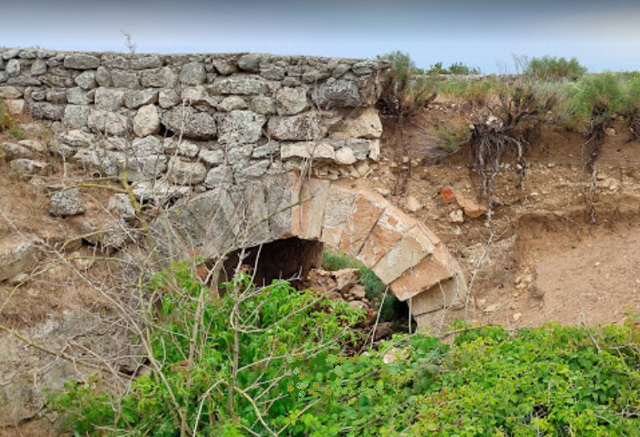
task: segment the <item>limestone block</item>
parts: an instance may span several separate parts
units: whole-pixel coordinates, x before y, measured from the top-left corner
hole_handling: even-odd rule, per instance
[[[29,237],[21,235],[15,235],[3,238],[0,242],[0,282],[22,273],[28,273],[36,266],[38,253],[37,242],[38,240],[34,237]]]
[[[30,71],[32,75],[37,75],[44,74],[47,70],[47,64],[45,60],[41,59],[36,59],[31,66]]]
[[[222,164],[224,161],[224,151],[219,149],[217,150],[210,150],[202,149],[199,153],[199,159],[209,165],[214,166]]]
[[[100,59],[96,56],[85,54],[70,54],[65,56],[64,61],[64,67],[66,68],[82,70],[97,69],[100,65]]]
[[[250,95],[265,94],[269,92],[269,87],[267,82],[263,77],[243,75],[241,76],[233,76],[218,78],[216,78],[211,86],[209,86],[209,89],[212,94],[218,94],[227,95],[231,94],[242,95]]]
[[[407,270],[419,264],[424,258],[433,253],[434,247],[430,240],[424,236],[418,227],[415,226],[410,229],[398,243],[389,249],[385,255],[378,262],[372,269],[384,283],[390,283],[401,276]]]
[[[10,78],[19,76],[21,72],[21,65],[19,60],[17,59],[12,59],[7,62],[7,63],[5,67],[5,71],[8,77]]]
[[[158,99],[158,92],[154,90],[137,90],[133,91],[129,91],[124,94],[124,103],[127,108],[132,109],[137,109],[145,105],[155,104]]]
[[[320,108],[335,108],[356,107],[363,104],[358,87],[354,82],[343,79],[339,79],[332,83],[323,83],[313,91],[313,100]]]
[[[235,110],[240,110],[249,108],[246,102],[242,97],[236,96],[230,96],[225,98],[218,104],[217,108],[219,111],[228,112]]]
[[[23,95],[22,91],[21,91],[17,88],[13,86],[0,86],[0,97],[4,99],[18,99],[22,97]]]
[[[84,90],[90,90],[96,88],[98,85],[96,81],[96,73],[92,71],[85,71],[77,76],[74,81],[78,86]]]
[[[134,156],[139,157],[143,157],[149,155],[159,155],[163,153],[165,149],[160,140],[160,139],[154,136],[147,136],[143,138],[137,138],[132,141],[131,146],[131,151]]]
[[[351,215],[348,219],[344,229],[339,247],[343,251],[354,256],[359,253],[362,246],[385,209],[388,202],[383,198],[372,193],[359,193],[356,197],[353,210]]]
[[[308,108],[307,93],[306,88],[299,87],[297,88],[284,87],[277,91],[276,96],[277,111],[279,115],[294,115],[299,113]]]
[[[176,157],[174,157],[170,160],[167,172],[168,172],[169,181],[176,184],[183,185],[195,185],[204,181],[207,175],[207,169],[201,162],[188,162]]]
[[[218,135],[220,144],[237,144],[254,143],[258,141],[262,135],[262,128],[266,121],[266,117],[246,110],[234,110],[222,117],[219,123],[219,130]]]
[[[179,74],[179,82],[184,85],[199,85],[204,83],[206,78],[206,72],[203,64],[199,62],[191,62],[182,66],[181,70]]]
[[[215,138],[217,132],[215,119],[209,113],[197,111],[195,108],[187,107],[175,107],[165,113],[162,117],[162,124],[169,130],[177,134],[182,134],[185,138],[200,139],[206,140]]]
[[[277,140],[304,141],[322,139],[326,134],[327,130],[322,122],[319,114],[313,112],[311,113],[305,113],[293,116],[279,117],[272,117],[268,123],[268,131],[270,136]]]
[[[90,107],[87,105],[67,105],[65,108],[64,114],[62,122],[68,129],[78,129],[83,127],[87,125],[90,112]]]
[[[331,162],[335,160],[335,151],[331,143],[326,141],[321,141],[315,142],[310,141],[306,142],[285,143],[281,145],[280,151],[281,157],[284,160],[293,158],[308,159],[312,159],[322,161],[327,161]]]
[[[129,123],[129,119],[124,115],[109,111],[92,109],[90,112],[87,123],[90,128],[95,131],[105,133],[109,135],[120,136],[124,135],[127,131]]]
[[[111,110],[115,110],[123,106],[125,90],[121,89],[109,88],[101,87],[96,89],[95,94],[95,104],[96,108],[100,109]]]
[[[49,212],[52,216],[61,217],[71,216],[83,214],[86,210],[77,188],[70,189],[59,191],[50,196]]]
[[[366,139],[377,139],[381,137],[383,129],[377,108],[370,107],[362,110],[354,117],[348,117],[343,123],[340,130],[332,134],[332,138],[345,139],[365,138]]]
[[[352,214],[357,192],[346,188],[335,186],[331,186],[328,194],[324,217],[321,239],[324,243],[332,247],[338,247],[342,237],[343,230],[349,218]]]
[[[157,108],[154,104],[150,104],[141,107],[137,112],[133,120],[133,131],[139,138],[158,133],[160,126],[160,119]]]
[[[204,183],[207,188],[214,188],[220,185],[233,184],[233,174],[232,170],[230,166],[221,166],[212,169],[208,172]]]
[[[458,310],[464,308],[466,297],[466,288],[460,283],[456,277],[444,278],[441,282],[435,284],[432,288],[413,296],[411,304],[412,314],[417,317],[423,314],[431,313],[442,309],[453,310]]]
[[[177,77],[174,71],[169,66],[160,68],[142,71],[140,79],[142,86],[146,88],[150,87],[157,88],[174,88],[177,82]]]
[[[405,214],[390,205],[389,205],[381,216],[365,241],[357,257],[361,261],[367,266],[372,267],[403,237],[410,227],[415,226],[416,222]]]

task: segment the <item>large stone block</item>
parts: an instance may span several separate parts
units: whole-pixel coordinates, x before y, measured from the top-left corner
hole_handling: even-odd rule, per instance
[[[337,248],[342,238],[343,229],[352,213],[357,193],[353,190],[333,185],[330,189],[328,194],[324,217],[321,239],[325,244]]]
[[[257,76],[241,75],[243,76],[235,76],[216,78],[213,83],[209,88],[211,93],[225,95],[229,94],[246,95],[250,95],[265,94],[269,92],[269,87],[267,81],[261,77]]]
[[[234,110],[220,118],[218,135],[220,144],[236,144],[255,143],[262,137],[262,128],[266,121],[266,117],[246,110]]]
[[[205,140],[215,138],[217,131],[216,123],[214,117],[208,113],[198,111],[194,108],[188,107],[175,107],[164,114],[162,118],[162,124],[169,130],[177,134],[182,134],[185,138],[200,139]]]
[[[2,239],[0,243],[0,282],[23,273],[28,273],[36,266],[38,253],[37,240],[35,237],[26,237],[22,235],[13,235]]]
[[[299,113],[308,108],[307,92],[306,88],[300,87],[296,88],[284,87],[277,91],[276,96],[277,110],[279,115],[294,115]]]
[[[64,67],[66,68],[82,70],[97,69],[100,65],[100,59],[96,56],[85,54],[70,54],[65,56],[64,61]]]
[[[370,267],[375,266],[378,262],[405,234],[416,222],[405,214],[390,205],[388,205],[365,241],[357,257],[361,261],[366,265]]]
[[[399,300],[403,301],[417,295],[427,293],[427,291],[441,282],[451,278],[454,273],[432,256],[426,258],[418,264],[408,270],[400,277],[390,284],[390,288]],[[441,306],[438,308],[433,308],[433,310],[443,308]]]
[[[268,132],[271,137],[277,140],[301,141],[320,140],[326,135],[327,129],[323,123],[320,115],[314,112],[285,117],[272,117],[268,123]]]
[[[124,101],[124,97],[125,91],[121,89],[118,89],[101,87],[96,89],[95,94],[95,104],[96,108],[100,109],[111,110],[115,110],[123,106]]]
[[[313,101],[321,108],[332,108],[355,107],[363,105],[362,98],[357,84],[352,81],[344,79],[340,79],[330,84],[326,83],[322,84],[313,90]]]
[[[133,119],[133,124],[132,124],[134,132],[139,138],[158,133],[160,126],[160,119],[157,107],[153,103],[140,108]]]
[[[348,219],[344,229],[339,247],[343,251],[354,256],[359,253],[362,246],[385,209],[388,202],[383,198],[372,193],[359,193],[356,197],[353,210],[351,215]]]

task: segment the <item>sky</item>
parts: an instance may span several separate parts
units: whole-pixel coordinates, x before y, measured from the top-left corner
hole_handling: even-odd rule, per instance
[[[17,0],[3,3],[0,21],[0,47],[40,47],[59,50],[106,51],[127,51],[123,32],[130,34],[138,52],[157,53],[192,53],[262,52],[280,54],[367,58],[399,50],[409,54],[418,67],[427,68],[439,61],[447,66],[454,62],[462,62],[485,73],[505,73],[515,71],[514,57],[556,56],[575,57],[592,72],[628,70],[640,70],[640,2],[628,0],[554,0],[499,0],[326,0],[313,2],[309,0],[101,0]]]

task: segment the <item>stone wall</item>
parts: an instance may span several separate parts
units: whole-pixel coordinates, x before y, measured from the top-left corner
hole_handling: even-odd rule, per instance
[[[37,118],[50,121],[57,138],[56,151],[67,159],[96,167],[106,176],[118,176],[125,170],[130,181],[140,181],[138,192],[162,183],[163,189],[177,194],[205,190],[221,184],[232,184],[300,167],[312,159],[316,175],[333,179],[343,176],[357,177],[369,171],[368,161],[378,159],[382,127],[374,105],[380,93],[381,73],[385,67],[380,61],[253,54],[205,54],[171,55],[61,52],[33,49],[0,49],[0,94],[12,113],[27,111]]]

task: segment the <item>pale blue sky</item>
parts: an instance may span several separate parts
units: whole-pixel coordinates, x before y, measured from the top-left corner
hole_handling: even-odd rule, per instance
[[[578,57],[591,71],[614,70],[640,70],[640,2],[620,0],[606,1],[543,1],[415,0],[328,0],[320,2],[273,0],[206,1],[202,0],[81,0],[20,0],[3,5],[0,29],[0,45],[11,47],[36,46],[64,50],[126,51],[121,29],[131,32],[139,52],[259,52],[350,57],[371,57],[394,50],[408,51],[419,67],[427,67],[439,60],[447,64],[460,61],[488,72],[513,70],[512,55]]]

